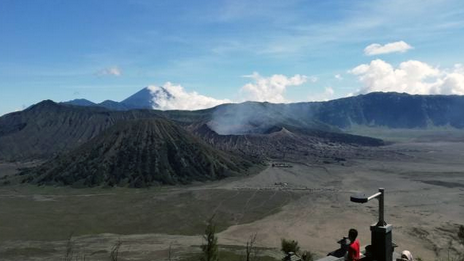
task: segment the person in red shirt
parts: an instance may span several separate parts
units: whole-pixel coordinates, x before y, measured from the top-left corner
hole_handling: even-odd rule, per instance
[[[348,248],[348,252],[346,258],[346,260],[351,261],[356,261],[360,260],[360,247],[359,240],[357,240],[358,232],[357,230],[352,228],[349,231],[348,237],[350,241],[350,244]]]

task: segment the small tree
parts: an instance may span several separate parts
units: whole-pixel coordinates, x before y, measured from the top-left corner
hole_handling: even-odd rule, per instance
[[[206,241],[201,247],[203,254],[200,259],[202,261],[217,261],[219,260],[218,255],[219,257],[218,249],[217,238],[215,234],[216,232],[216,226],[214,223],[213,218],[214,220],[214,214],[208,221],[207,226],[205,230],[205,234],[203,236],[204,240]]]
[[[117,261],[119,256],[119,250],[122,244],[122,242],[119,238],[118,241],[114,244],[110,253],[110,260],[113,261]]]
[[[299,245],[298,247],[298,242],[294,240],[291,240],[281,239],[281,250],[285,255],[289,255],[289,253],[294,252],[292,253],[297,253],[300,249]]]
[[[458,233],[458,237],[460,241],[460,243],[464,245],[464,226],[462,225],[460,225]]]
[[[464,226],[462,225],[460,225],[457,236],[458,236],[458,238],[461,244],[464,245]],[[464,261],[464,253],[460,253],[462,254],[459,254],[458,260],[460,261]]]
[[[285,260],[290,260],[290,253],[292,253],[299,256],[300,257],[302,261],[313,261],[314,259],[314,254],[309,251],[301,251],[298,242],[299,241],[282,239],[281,242],[281,250],[285,255],[286,256],[282,259]]]
[[[257,237],[257,233],[253,234],[252,234],[246,244],[246,252],[245,261],[257,261],[259,252],[255,245]]]
[[[169,246],[168,253],[168,261],[172,261],[172,241]]]
[[[72,240],[73,233],[71,233],[68,238],[66,246],[66,250],[65,255],[63,259],[63,261],[71,261],[73,258],[74,252],[73,247],[74,249],[74,244]]]
[[[66,251],[64,256],[62,260],[65,261],[86,261],[86,257],[85,255],[81,256],[79,255],[75,255],[74,247],[75,247],[74,243],[72,239],[73,235],[73,233],[71,233],[67,241],[66,246]]]

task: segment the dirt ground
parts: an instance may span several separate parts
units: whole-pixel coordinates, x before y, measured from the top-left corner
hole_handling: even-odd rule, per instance
[[[367,245],[370,240],[369,226],[377,221],[378,205],[377,201],[360,204],[350,203],[349,196],[356,192],[375,193],[379,187],[385,188],[386,222],[393,224],[393,240],[398,246],[397,251],[410,250],[414,255],[428,261],[446,256],[451,242],[451,250],[464,251],[464,247],[457,244],[456,235],[458,226],[464,223],[464,142],[406,142],[387,146],[381,149],[402,153],[406,156],[397,160],[355,160],[344,166],[340,164],[310,165],[292,163],[292,168],[270,167],[254,176],[180,188],[170,188],[147,196],[165,198],[165,213],[181,213],[184,207],[186,215],[194,216],[196,212],[207,213],[186,208],[194,201],[205,200],[206,204],[196,204],[195,208],[205,208],[211,213],[223,209],[219,214],[230,218],[218,217],[228,224],[219,234],[219,243],[224,247],[236,248],[245,244],[250,235],[257,233],[258,245],[264,248],[261,253],[280,258],[279,248],[281,238],[297,239],[302,249],[310,250],[320,257],[337,248],[336,241],[346,235],[348,230],[353,227],[359,229],[361,245]],[[136,232],[114,233],[119,230],[111,226],[104,232],[73,235],[71,243],[74,256],[94,260],[106,260],[116,242],[121,241],[119,260],[167,260],[170,245],[174,261],[198,250],[202,242],[201,235],[194,230],[186,235],[156,231],[164,231],[155,226],[145,233]],[[3,237],[0,243],[0,260],[61,260],[69,244],[65,238],[46,239],[47,227],[33,238],[35,227],[27,228],[28,224],[21,224],[22,237]],[[24,194],[30,195],[31,204],[45,204],[50,197],[50,192],[38,189]],[[179,197],[174,197],[179,211],[173,212],[169,210],[169,194],[179,193],[191,190],[194,196],[185,198],[183,202],[179,202]],[[6,219],[13,208],[8,206],[9,194],[3,191],[2,198],[3,206],[0,210],[0,222]],[[168,214],[156,217],[171,220]],[[215,200],[215,195],[226,195],[220,200]],[[97,191],[93,191],[95,201],[99,198]],[[25,210],[17,214],[33,215]],[[73,190],[71,194],[80,194],[80,190]],[[49,221],[43,222],[44,226],[51,226]],[[231,213],[239,208],[241,213]],[[34,226],[41,226],[40,221]],[[133,200],[127,203],[134,204]]]
[[[256,176],[228,184],[223,187],[262,188],[277,183],[286,183],[285,189],[307,187],[308,191],[301,191],[304,196],[288,205],[281,212],[250,224],[233,226],[220,234],[223,239],[239,245],[239,237],[245,233],[255,232],[260,235],[263,246],[273,246],[278,247],[280,238],[293,238],[299,241],[303,249],[308,249],[322,255],[336,248],[336,241],[346,235],[348,228],[353,227],[359,229],[361,245],[367,245],[370,240],[369,224],[375,223],[378,217],[378,201],[361,204],[352,203],[349,199],[350,195],[359,192],[374,194],[380,186],[385,188],[386,222],[393,224],[393,240],[398,246],[399,252],[406,249],[427,260],[446,255],[449,242],[453,238],[452,248],[463,251],[455,239],[459,223],[464,225],[464,143],[422,143],[393,145],[387,149],[394,149],[413,156],[413,160],[403,161],[359,161],[353,166],[347,167],[328,165],[323,167],[307,166],[296,166],[290,169],[270,168]]]

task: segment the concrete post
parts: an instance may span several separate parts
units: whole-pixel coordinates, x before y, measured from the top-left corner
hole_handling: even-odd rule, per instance
[[[371,240],[373,255],[373,260],[382,261],[392,261],[393,255],[392,232],[392,225],[385,222],[384,196],[384,188],[379,188],[380,195],[378,196],[379,204],[379,219],[377,224],[371,226]]]
[[[379,188],[380,196],[378,197],[379,203],[379,220],[377,225],[379,226],[383,226],[387,224],[386,223],[384,217],[385,213],[384,206],[384,188]]]
[[[392,224],[388,224],[384,226],[379,226],[375,225],[371,226],[371,236],[372,254],[373,260],[380,261],[392,261],[393,257],[392,233]]]

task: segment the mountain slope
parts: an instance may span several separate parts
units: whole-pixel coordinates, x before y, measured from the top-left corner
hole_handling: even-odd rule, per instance
[[[153,89],[152,87],[146,87],[124,100],[119,103],[127,108],[134,109],[155,109],[160,106],[155,101],[160,97],[172,98],[173,96],[165,89],[161,87],[157,87],[157,89]]]
[[[74,106],[59,104],[47,100],[33,106],[23,111],[8,114],[0,118],[0,159],[7,160],[23,160],[39,158],[49,158],[57,153],[71,150],[84,143],[112,125],[119,120],[153,117],[159,117],[155,111],[133,111],[123,112],[109,111],[103,108]]]
[[[41,184],[50,184],[84,186],[114,185],[136,187],[143,187],[155,184],[186,184],[195,181],[201,181],[214,180],[246,172],[248,168],[252,166],[250,162],[239,157],[227,154],[208,145],[172,122],[162,119],[142,119],[119,122],[82,146],[68,154],[61,155],[37,168],[24,173],[26,182]]]
[[[93,102],[86,99],[73,99],[75,100],[65,101],[67,102],[62,102],[62,104],[72,105],[79,106],[97,106],[97,104]]]
[[[308,113],[296,113],[293,104],[274,104],[266,102],[246,102],[238,104],[228,104],[220,105],[214,108],[209,125],[213,130],[219,134],[227,135],[231,134],[236,135],[258,133],[262,133],[274,126],[290,126],[302,129],[308,129],[332,132],[341,132],[338,128],[322,122]],[[307,106],[312,106],[309,102]]]
[[[248,157],[258,160],[274,159],[319,163],[326,161],[337,161],[343,158],[351,158],[354,156],[360,158],[372,155],[375,149],[369,147],[375,147],[384,145],[383,141],[379,139],[346,134],[342,133],[334,133],[312,130],[300,130],[289,127],[275,126],[262,133],[247,134],[239,135],[220,135],[213,130],[206,124],[193,124],[187,127],[191,132],[216,148],[226,151],[230,151],[236,153],[240,153]]]
[[[235,134],[258,133],[276,124],[282,124],[304,128],[316,129],[324,131],[337,132],[355,125],[395,128],[424,128],[440,126],[448,126],[456,128],[464,128],[464,96],[450,95],[412,95],[404,93],[370,93],[368,94],[322,102],[308,102],[285,104],[275,104],[264,102],[248,102],[236,104],[225,104],[217,106],[208,110],[212,128],[219,134]],[[147,87],[120,103],[111,101],[95,105],[113,110],[152,109],[158,106],[156,102],[158,96],[166,98],[173,98],[163,87],[154,91]],[[78,100],[71,103],[76,105],[95,106],[87,101]]]
[[[163,117],[178,122],[185,126],[205,124],[219,136],[265,134],[274,128],[284,128],[293,132],[327,140],[331,142],[362,145],[369,145],[370,141],[343,134],[343,129],[349,129],[353,126],[373,126],[377,127],[418,129],[441,126],[464,129],[464,96],[431,96],[390,93],[372,93],[363,95],[324,102],[281,104],[250,102],[238,104],[224,104],[208,109],[196,111],[168,111],[146,110],[113,111],[97,107],[74,106],[45,101],[20,112],[13,113],[0,117],[0,160],[21,160],[38,158],[47,159],[59,153],[69,151],[84,143],[120,120]]]
[[[115,110],[124,111],[138,109],[155,109],[159,107],[158,103],[156,101],[160,99],[170,99],[174,97],[165,89],[161,87],[145,87],[136,93],[127,98],[120,102],[115,101],[111,100],[106,100],[100,103],[95,103],[85,99],[76,99],[64,102],[62,102],[63,104],[79,106],[98,107],[102,107],[111,110]]]
[[[213,109],[210,127],[219,134],[236,134],[259,133],[275,125],[282,125],[291,126],[302,129],[308,129],[329,132],[341,132],[341,129],[349,129],[353,126],[359,125],[363,126],[413,129],[417,128],[424,129],[432,127],[450,127],[464,129],[464,96],[448,95],[411,95],[403,93],[372,93],[324,102],[313,102],[282,104],[247,102],[239,104],[233,104],[219,105]]]
[[[464,128],[464,96],[448,95],[411,95],[403,93],[371,93],[369,94],[346,98],[316,104],[315,106],[311,104],[305,104],[305,106],[313,106],[312,111],[313,117],[325,123],[342,128],[349,128],[354,125],[373,126],[395,128],[424,128],[442,126],[448,126],[456,128]]]
[[[58,153],[67,152],[86,142],[117,122],[122,120],[164,117],[181,123],[187,125],[199,122],[207,122],[211,121],[214,110],[210,109],[197,111],[167,111],[147,110],[113,111],[98,107],[91,107],[75,106],[63,104],[58,104],[51,101],[43,101],[23,111],[13,113],[0,117],[0,160],[11,160],[46,159],[52,157]],[[251,131],[263,131],[257,128]]]
[[[108,110],[121,111],[126,111],[132,109],[137,109],[135,108],[130,108],[124,105],[119,102],[114,101],[110,100],[106,100],[96,105],[99,107],[102,107],[108,109]]]

